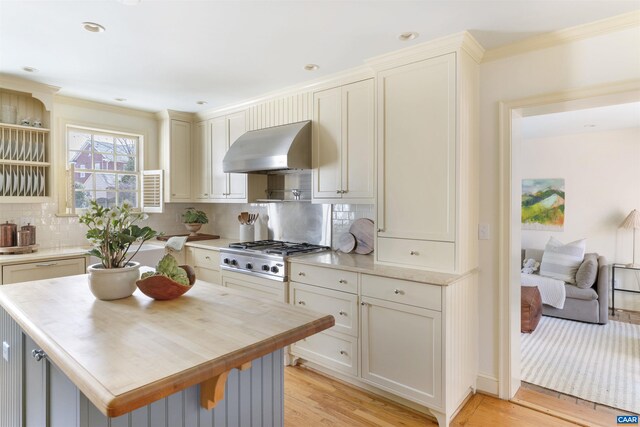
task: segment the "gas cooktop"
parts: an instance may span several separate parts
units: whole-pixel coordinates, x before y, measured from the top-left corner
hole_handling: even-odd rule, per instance
[[[288,270],[286,262],[287,257],[330,250],[330,247],[306,243],[300,243],[270,240],[233,243],[227,248],[221,248],[221,269],[282,281],[288,281]]]

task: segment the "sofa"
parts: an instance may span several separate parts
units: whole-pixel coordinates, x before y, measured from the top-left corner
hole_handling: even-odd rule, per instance
[[[608,309],[610,282],[609,270],[606,258],[603,256],[598,256],[598,272],[594,285],[590,288],[582,289],[572,284],[565,284],[566,298],[564,307],[560,309],[544,304],[542,309],[543,315],[591,323],[604,324],[608,323]],[[522,260],[527,259],[534,259],[541,263],[544,250],[536,249],[522,249]]]

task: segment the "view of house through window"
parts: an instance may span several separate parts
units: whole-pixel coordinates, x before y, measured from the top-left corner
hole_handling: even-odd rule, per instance
[[[135,207],[139,207],[140,191],[139,166],[139,136],[129,135],[76,127],[67,127],[67,157],[69,164],[73,164],[75,168],[73,183],[75,191],[75,207],[79,209],[88,207],[90,200],[95,200],[101,205],[106,207],[119,205],[124,201],[128,201]]]

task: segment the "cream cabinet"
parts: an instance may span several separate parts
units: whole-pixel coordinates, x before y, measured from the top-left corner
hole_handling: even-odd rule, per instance
[[[374,156],[375,150],[374,127],[374,91],[372,78],[362,81],[314,93],[313,128],[313,180],[312,201],[320,203],[365,203],[372,204],[374,200]]]
[[[165,174],[164,197],[164,202],[186,202],[190,201],[192,197],[191,192],[192,170],[191,163],[192,150],[191,129],[191,117],[189,114],[171,111],[166,111],[161,114],[162,119],[161,128],[161,163]]]
[[[292,261],[291,265],[290,304],[335,316],[335,325],[329,329],[292,345],[290,351],[294,364],[300,359],[330,375],[334,373],[356,385],[378,391],[387,397],[396,397],[401,403],[414,402],[427,409],[438,419],[440,426],[446,426],[470,392],[474,392],[477,372],[477,278],[475,273],[459,277],[445,286],[355,272],[329,267],[303,264]]]
[[[247,116],[245,111],[240,111],[235,113],[197,122],[194,126],[191,175],[192,187],[191,196],[192,200],[205,203],[215,202],[230,203],[246,203],[265,196],[266,184],[266,177],[256,175],[223,173],[223,159],[230,146],[243,134],[247,131]]]
[[[442,399],[442,361],[441,316],[440,312],[404,304],[363,296],[361,300],[362,342],[362,379],[386,390],[422,404],[440,406]]]
[[[378,169],[376,262],[459,273],[469,271],[477,266],[478,180],[477,135],[477,94],[478,63],[462,47],[463,41],[456,46],[451,46],[448,53],[442,54],[442,49],[432,56],[427,51],[419,61],[414,55],[405,65],[396,61],[377,65],[377,143]]]
[[[265,279],[252,276],[246,274],[229,271],[222,271],[222,285],[227,287],[244,291],[256,297],[265,297],[272,300],[287,303],[287,291],[288,287],[286,282],[281,282],[269,279]]]
[[[211,148],[210,127],[207,121],[201,121],[194,125],[191,166],[192,178],[191,176],[192,188],[192,198],[196,201],[208,201],[211,197]]]
[[[77,275],[86,273],[86,257],[75,257],[77,258],[55,259],[48,259],[25,263],[4,265],[2,267],[2,284],[9,284],[37,280],[48,279],[66,276]]]
[[[203,281],[215,284],[221,284],[222,280],[220,272],[220,258],[219,251],[211,249],[196,248],[187,246],[185,249],[186,255],[186,264],[191,266],[195,269],[196,278]]]

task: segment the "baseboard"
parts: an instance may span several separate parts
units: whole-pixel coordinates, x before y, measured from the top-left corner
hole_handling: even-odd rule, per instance
[[[499,386],[498,379],[486,374],[479,373],[477,377],[477,382],[476,384],[477,390],[485,394],[491,395],[497,397],[499,393]]]

